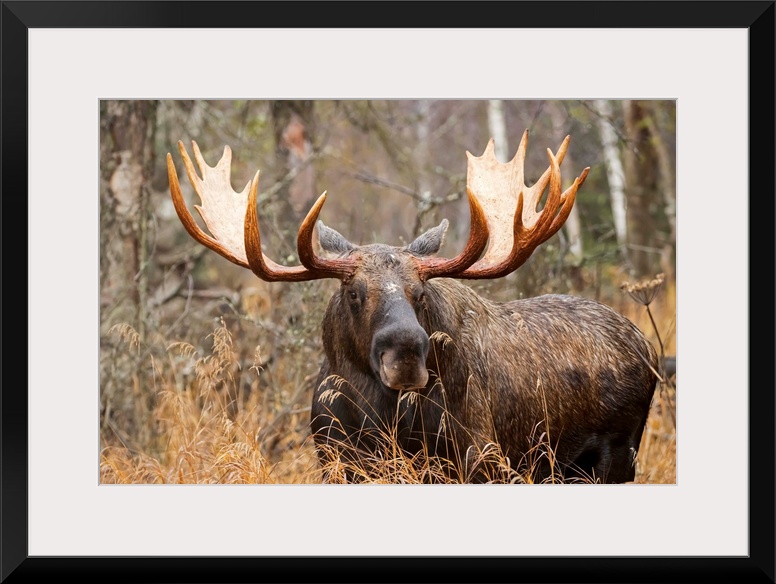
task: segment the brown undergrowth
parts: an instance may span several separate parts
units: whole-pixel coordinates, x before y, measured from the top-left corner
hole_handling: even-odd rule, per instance
[[[270,416],[265,393],[258,390],[255,383],[246,385],[240,378],[246,375],[261,376],[261,353],[257,347],[251,371],[242,372],[232,342],[232,337],[222,319],[212,335],[212,352],[202,356],[192,344],[175,342],[166,347],[167,361],[163,364],[157,359],[149,358],[157,393],[151,418],[155,424],[154,438],[141,449],[115,444],[104,446],[101,453],[100,477],[102,483],[288,483],[315,482],[314,461],[311,448],[278,448],[278,440],[292,446],[306,439],[289,435],[284,438],[268,432],[280,418],[298,414],[281,410]],[[136,343],[136,332],[125,324],[112,330],[132,346]]]
[[[545,483],[563,482],[562,473],[557,469],[547,437],[538,431],[527,454],[520,460],[509,460],[496,444],[488,444],[479,452],[469,452],[452,462],[422,455],[411,456],[397,449],[389,431],[382,437],[383,449],[357,461],[343,461],[331,450],[320,465],[309,432],[309,410],[315,375],[293,376],[294,369],[314,371],[318,364],[283,363],[284,376],[268,374],[260,346],[252,348],[253,358],[245,360],[245,347],[237,347],[230,327],[222,317],[208,338],[207,349],[158,336],[143,340],[129,324],[114,325],[108,332],[124,357],[122,378],[132,390],[126,399],[146,423],[130,435],[112,426],[105,411],[101,434],[100,473],[101,483],[139,484],[185,483],[318,484],[325,478],[329,482],[366,482],[386,484],[447,483],[461,480],[448,478],[450,466],[464,470],[459,474],[466,481],[469,468],[487,469],[481,482],[531,483],[532,471],[540,464],[553,470]],[[676,372],[662,369],[638,454],[635,483],[650,484],[676,483]],[[664,295],[655,295],[664,282],[623,284],[624,301],[616,307],[640,327],[664,356],[674,355],[674,319],[658,323],[654,314],[676,314]],[[573,481],[594,484],[595,476]],[[104,409],[119,407],[108,399]],[[292,353],[285,352],[282,360],[292,359]],[[144,384],[150,387],[145,392],[137,388]]]

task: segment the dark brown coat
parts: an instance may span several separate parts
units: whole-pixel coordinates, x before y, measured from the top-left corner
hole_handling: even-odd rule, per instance
[[[488,445],[498,444],[515,468],[531,467],[534,482],[553,475],[593,477],[603,482],[621,482],[634,480],[635,460],[656,383],[657,357],[653,346],[629,320],[600,302],[564,295],[549,295],[504,303],[491,302],[456,280],[438,279],[422,282],[415,271],[413,258],[436,251],[438,243],[421,238],[406,248],[373,245],[357,248],[324,226],[321,239],[323,248],[358,259],[358,269],[330,301],[321,329],[326,355],[312,405],[312,429],[324,463],[333,450],[348,461],[364,467],[373,458],[385,458],[391,439],[408,455],[438,456],[451,462],[449,474],[466,481],[494,480],[493,469],[477,462]],[[392,362],[405,375],[391,378],[376,352]],[[555,462],[540,453],[542,443],[551,447]],[[428,375],[418,372],[418,362]]]

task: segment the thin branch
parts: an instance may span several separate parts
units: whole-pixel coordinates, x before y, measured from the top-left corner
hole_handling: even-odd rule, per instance
[[[260,205],[272,199],[274,195],[293,181],[301,171],[308,167],[312,162],[321,156],[321,151],[313,151],[308,158],[304,160],[298,165],[291,169],[285,176],[278,180],[271,186],[258,196],[257,203]]]
[[[407,195],[415,201],[427,205],[439,205],[448,202],[459,200],[462,196],[462,192],[454,191],[444,197],[425,198],[414,190],[363,171],[358,171],[353,173],[345,173],[345,176],[370,184],[372,184],[392,190]]]

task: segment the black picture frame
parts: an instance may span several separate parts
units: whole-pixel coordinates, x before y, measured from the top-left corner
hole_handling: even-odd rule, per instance
[[[445,582],[774,582],[774,327],[751,327],[753,315],[761,323],[774,322],[774,3],[770,1],[725,1],[519,2],[520,27],[577,27],[744,28],[749,30],[750,212],[749,304],[750,321],[749,371],[740,374],[750,380],[749,407],[749,555],[742,557],[349,557],[346,552],[337,557],[29,557],[27,546],[28,401],[17,377],[2,390],[2,515],[0,579],[4,582],[54,582],[72,578],[80,582],[246,582],[267,579],[286,582],[440,581]],[[7,317],[29,313],[26,254],[17,253],[20,242],[26,242],[27,195],[28,189],[27,79],[28,29],[38,27],[71,28],[245,27],[245,23],[272,21],[298,27],[344,26],[333,17],[345,9],[360,27],[490,27],[497,21],[488,14],[488,2],[466,3],[412,3],[412,25],[406,10],[396,10],[397,2],[340,3],[330,2],[306,3],[302,11],[299,2],[218,2],[219,11],[210,9],[215,2],[181,1],[2,1],[2,203],[7,237],[2,238],[15,255],[3,254],[5,273],[14,275],[4,296],[14,312],[6,311],[5,363],[28,362],[26,324]],[[725,480],[724,472],[709,472],[709,480]],[[506,2],[490,8],[503,11]],[[13,367],[15,376],[27,368]]]

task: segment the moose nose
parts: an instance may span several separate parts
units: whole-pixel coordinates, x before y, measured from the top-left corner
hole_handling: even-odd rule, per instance
[[[412,327],[392,327],[384,329],[374,336],[372,351],[372,367],[385,385],[393,389],[401,390],[425,387],[428,380],[428,371],[426,367],[426,360],[429,348],[429,339],[427,333],[417,324]]]

